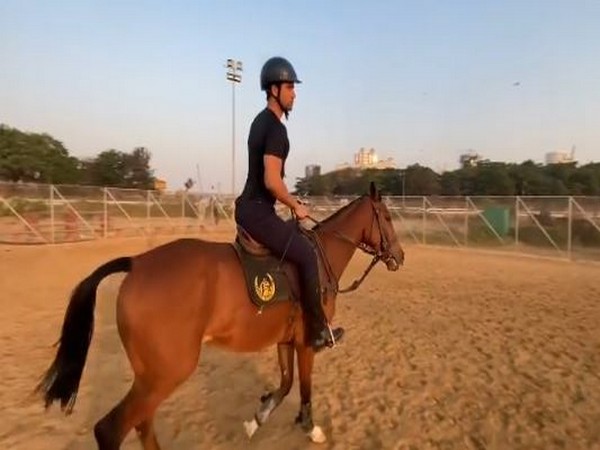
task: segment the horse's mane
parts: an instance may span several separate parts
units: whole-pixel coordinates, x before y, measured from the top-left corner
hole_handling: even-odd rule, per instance
[[[366,195],[361,195],[363,196],[358,197],[342,207],[318,223],[313,227],[313,230],[316,231],[322,226],[332,221],[346,213],[352,208],[360,201],[366,197]]]

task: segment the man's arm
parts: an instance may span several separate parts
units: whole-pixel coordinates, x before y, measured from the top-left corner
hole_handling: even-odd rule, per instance
[[[268,154],[264,154],[264,168],[265,166],[264,179],[265,185],[277,200],[294,210],[296,209],[299,203],[289,192],[281,177],[282,163],[283,165],[282,159],[276,156]]]

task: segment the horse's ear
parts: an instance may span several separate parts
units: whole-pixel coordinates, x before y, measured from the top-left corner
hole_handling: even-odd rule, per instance
[[[381,200],[381,196],[380,193],[377,189],[374,182],[372,181],[371,180],[370,185],[369,192],[371,199],[375,201],[379,201]]]

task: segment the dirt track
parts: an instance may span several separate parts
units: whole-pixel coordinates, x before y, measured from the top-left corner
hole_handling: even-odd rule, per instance
[[[336,321],[347,328],[347,337],[337,349],[318,356],[314,376],[313,403],[315,422],[323,427],[330,441],[320,448],[351,449],[451,448],[496,449],[600,449],[600,267],[506,256],[496,256],[422,247],[407,247],[407,265],[400,273],[387,273],[383,267],[375,269],[360,290],[340,299]],[[91,431],[94,423],[123,396],[132,378],[117,335],[114,317],[114,299],[121,276],[113,276],[101,285],[96,315],[96,329],[74,414],[65,418],[56,408],[44,413],[40,399],[28,397],[37,380],[51,360],[69,294],[74,285],[91,270],[111,257],[145,251],[150,243],[142,238],[50,247],[0,247],[0,350],[2,369],[0,388],[0,449],[95,449]],[[299,406],[298,385],[251,442],[247,442],[241,423],[252,417],[262,391],[279,383],[275,349],[251,355],[234,355],[207,347],[196,374],[163,405],[157,416],[157,432],[164,449],[284,449],[315,448],[292,423]],[[361,273],[368,260],[357,255],[344,278],[346,283]],[[130,435],[123,448],[139,449],[135,436]]]

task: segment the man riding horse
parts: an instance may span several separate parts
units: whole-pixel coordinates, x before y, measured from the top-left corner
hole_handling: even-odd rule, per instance
[[[292,108],[296,96],[295,85],[300,82],[293,67],[289,61],[280,57],[273,57],[264,64],[260,78],[261,89],[266,91],[267,106],[256,117],[252,123],[248,139],[248,173],[244,189],[240,196],[236,199],[235,220],[251,237],[265,246],[274,254],[295,264],[299,271],[301,282],[301,301],[306,319],[309,342],[315,351],[332,346],[343,337],[343,328],[330,329],[322,308],[317,255],[311,243],[294,222],[285,222],[276,214],[274,205],[277,200],[289,207],[299,221],[308,217],[308,209],[291,195],[283,181],[285,174],[285,162],[288,155],[290,146],[285,125],[280,121],[283,115],[287,118]]]
[[[299,219],[307,217],[308,211],[290,195],[282,181],[284,164],[289,148],[286,130],[279,119],[291,110],[295,96],[294,85],[299,82],[291,65],[280,57],[266,62],[261,75],[261,86],[267,93],[267,107],[254,119],[249,138],[249,172],[245,189],[237,200],[236,218],[239,225],[278,255],[296,263],[302,283],[302,298],[305,314],[298,314],[294,287],[301,283],[290,282],[291,292],[286,291],[269,276],[254,278],[253,290],[268,299],[269,307],[258,310],[249,292],[245,271],[236,243],[211,241],[199,238],[177,239],[136,255],[123,256],[104,263],[79,282],[73,291],[66,310],[56,355],[36,389],[43,394],[46,407],[57,401],[66,413],[73,411],[93,334],[97,288],[102,280],[113,273],[128,272],[121,284],[116,302],[116,327],[134,375],[129,392],[94,425],[94,434],[99,450],[116,450],[134,427],[145,450],[160,449],[154,427],[156,410],[197,368],[203,344],[209,342],[235,352],[255,352],[276,344],[281,377],[279,387],[262,396],[254,418],[243,425],[250,438],[289,394],[292,385],[296,360],[300,392],[300,409],[296,421],[313,442],[324,442],[326,438],[320,426],[315,424],[312,417],[312,375],[315,352],[333,344],[342,337],[343,329],[330,330],[326,320],[335,314],[336,294],[355,290],[379,261],[391,271],[396,271],[405,259],[389,210],[373,182],[368,193],[354,200],[323,220],[310,231],[324,264],[328,290],[327,302],[321,305],[318,260],[308,239],[293,222],[285,223],[274,212],[276,198],[291,208]],[[347,289],[339,289],[338,282],[357,249],[373,256],[363,275]],[[284,291],[282,302],[275,299],[275,291]],[[303,326],[308,322],[309,337],[305,338]]]

